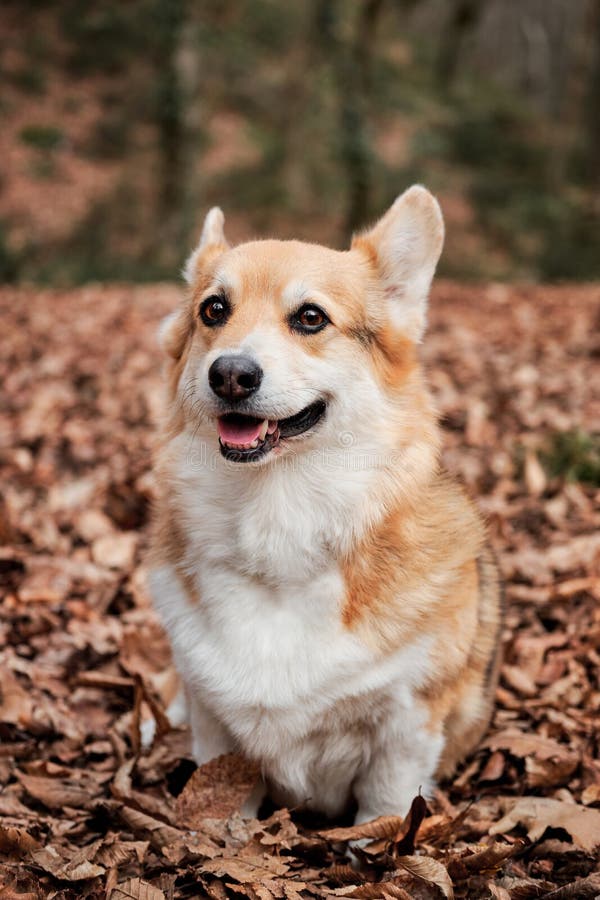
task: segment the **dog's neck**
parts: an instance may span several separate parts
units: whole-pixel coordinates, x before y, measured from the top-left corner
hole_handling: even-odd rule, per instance
[[[349,554],[370,528],[377,527],[391,507],[409,496],[416,480],[428,480],[437,466],[437,452],[431,445],[378,448],[356,437],[351,447],[337,446],[276,460],[261,466],[228,463],[213,452],[208,452],[205,441],[189,433],[180,435],[171,445],[167,492],[174,494],[174,507],[182,511],[181,533],[185,536],[186,566],[210,565],[225,566],[270,583],[300,582],[317,574]]]

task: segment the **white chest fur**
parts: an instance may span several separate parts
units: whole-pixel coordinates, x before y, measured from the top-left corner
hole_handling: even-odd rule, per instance
[[[244,751],[260,759],[269,778],[281,786],[284,800],[297,803],[318,794],[320,808],[333,813],[346,801],[350,784],[375,751],[379,731],[393,721],[409,742],[424,717],[414,702],[414,691],[427,673],[429,643],[427,638],[382,658],[344,626],[340,615],[346,591],[336,560],[337,552],[363,525],[362,495],[365,483],[353,473],[346,484],[302,478],[300,471],[284,472],[267,482],[228,480],[204,467],[194,473],[185,465],[175,488],[187,547],[181,562],[200,599],[189,598],[175,569],[168,565],[152,570],[150,580],[154,601],[170,636],[175,659],[191,699],[207,710]]]

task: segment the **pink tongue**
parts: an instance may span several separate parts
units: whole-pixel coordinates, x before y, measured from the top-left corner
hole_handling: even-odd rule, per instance
[[[251,443],[258,438],[262,423],[261,421],[256,423],[249,419],[248,424],[241,422],[233,422],[219,417],[218,422],[218,433],[221,440],[227,443],[240,444]]]

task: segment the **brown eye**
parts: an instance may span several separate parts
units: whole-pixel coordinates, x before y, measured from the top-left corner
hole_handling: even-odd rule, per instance
[[[330,321],[324,311],[317,306],[306,304],[296,311],[291,318],[290,323],[293,329],[305,333],[314,333],[319,331],[325,327]]]
[[[227,299],[221,296],[215,295],[209,297],[203,301],[199,311],[200,315],[204,324],[210,327],[224,324],[230,314],[231,309]]]

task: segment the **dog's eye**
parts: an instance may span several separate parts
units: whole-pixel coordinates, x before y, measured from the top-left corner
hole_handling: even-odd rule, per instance
[[[210,327],[223,324],[229,316],[230,312],[230,307],[228,301],[222,296],[215,295],[207,298],[201,305],[199,312],[204,324]]]
[[[325,327],[330,321],[324,311],[317,306],[313,305],[305,304],[291,316],[291,326],[296,330],[305,333],[315,333]]]

